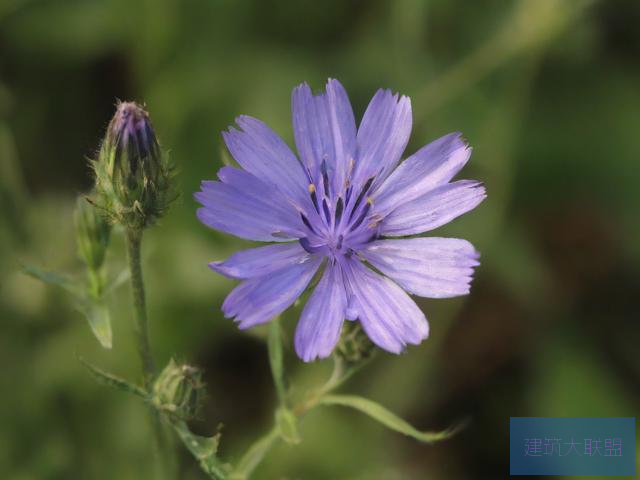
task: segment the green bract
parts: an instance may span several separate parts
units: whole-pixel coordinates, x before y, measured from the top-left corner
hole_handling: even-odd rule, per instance
[[[181,420],[188,420],[197,417],[204,393],[204,384],[201,379],[201,372],[197,368],[187,365],[179,365],[172,358],[153,384],[151,395],[151,401],[155,407],[171,416]]]
[[[107,248],[109,243],[111,228],[105,216],[99,213],[94,205],[90,204],[85,197],[79,196],[77,200],[77,205],[74,214],[74,220],[76,232],[76,240],[79,258],[86,264],[89,269],[96,271],[100,269],[104,262]]]

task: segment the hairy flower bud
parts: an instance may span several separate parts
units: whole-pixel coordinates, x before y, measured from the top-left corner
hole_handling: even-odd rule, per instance
[[[90,203],[81,195],[77,200],[76,209],[74,213],[74,218],[78,255],[90,270],[97,271],[101,268],[104,262],[111,232],[111,227],[105,217],[97,211],[96,207]]]
[[[172,180],[172,170],[160,148],[147,112],[135,102],[122,102],[117,105],[116,112],[109,125],[97,160],[94,164],[99,201],[114,222],[122,224],[127,228],[140,229],[151,225],[165,212],[172,200],[176,197]]]
[[[152,403],[158,409],[181,420],[188,420],[197,416],[204,396],[204,384],[201,379],[201,370],[188,365],[179,365],[172,358],[153,384],[152,393]]]

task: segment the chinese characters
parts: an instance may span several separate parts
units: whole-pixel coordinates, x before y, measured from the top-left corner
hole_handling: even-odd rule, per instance
[[[603,443],[600,438],[596,439],[587,438],[582,442],[574,442],[573,437],[570,442],[564,442],[564,444],[570,446],[563,449],[566,453],[561,452],[561,439],[557,438],[544,438],[546,443],[542,443],[542,439],[538,438],[533,438],[529,439],[525,439],[525,451],[524,456],[536,456],[540,457],[546,455],[552,456],[555,454],[558,456],[567,456],[573,452],[580,456],[593,456],[597,454],[607,457],[618,457],[622,456],[621,449],[621,438],[605,439],[604,442],[605,445],[603,449],[599,444]],[[584,445],[584,447],[577,447],[580,445]],[[601,450],[605,451],[604,456]],[[584,452],[580,453],[579,449]]]

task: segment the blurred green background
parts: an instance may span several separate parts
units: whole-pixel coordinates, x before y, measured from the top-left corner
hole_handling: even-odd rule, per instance
[[[80,273],[71,225],[75,196],[92,186],[86,158],[94,156],[117,99],[145,101],[161,141],[179,168],[182,199],[145,238],[144,253],[153,346],[159,364],[173,356],[205,368],[209,397],[198,431],[213,433],[218,423],[224,423],[221,453],[235,460],[254,437],[271,426],[274,399],[262,330],[241,333],[218,309],[233,283],[212,273],[205,265],[244,246],[236,239],[208,230],[197,222],[192,193],[222,165],[220,132],[241,113],[266,121],[291,144],[290,91],[303,80],[319,90],[329,76],[342,80],[359,118],[377,87],[389,87],[412,97],[414,127],[409,152],[450,131],[461,130],[475,149],[463,177],[484,180],[490,196],[478,209],[436,233],[470,239],[483,254],[470,297],[451,300],[419,300],[431,323],[431,339],[401,356],[383,355],[342,389],[371,397],[424,429],[440,428],[469,415],[473,423],[453,440],[429,447],[388,431],[358,413],[336,407],[316,410],[304,420],[299,447],[277,446],[256,473],[257,479],[436,479],[497,478],[508,475],[509,416],[634,416],[640,411],[640,336],[638,300],[640,296],[640,2],[633,0],[344,1],[214,0],[1,0],[0,11],[0,477],[4,479],[150,479],[151,443],[144,407],[134,399],[96,384],[77,359],[77,355],[130,379],[139,378],[127,288],[120,289],[110,302],[114,318],[114,350],[102,350],[66,294],[20,274],[21,263]],[[287,315],[287,367],[299,393],[322,380],[331,367],[327,361],[304,366],[290,349],[298,307]],[[109,268],[114,274],[124,267],[122,235],[114,236]],[[181,479],[204,479],[189,454],[181,452]]]

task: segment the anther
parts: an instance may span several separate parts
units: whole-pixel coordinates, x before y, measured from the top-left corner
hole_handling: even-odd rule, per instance
[[[329,180],[327,170],[327,165],[325,160],[324,159],[321,165],[321,169],[323,180],[323,184],[324,188],[325,196],[329,196],[330,195],[329,190]]]
[[[338,197],[338,201],[336,204],[336,219],[335,224],[337,225],[342,217],[342,213],[344,209],[344,202],[342,201],[342,197]]]
[[[302,213],[300,213],[301,218],[306,227],[314,233],[316,233],[314,229],[306,216]]]
[[[322,202],[323,209],[327,222],[331,221],[330,220],[330,212],[326,199],[327,198],[323,199],[323,204]]]
[[[350,227],[350,231],[354,231],[364,220],[370,209],[373,203],[368,200],[366,204],[358,218]]]
[[[315,185],[313,183],[309,184],[308,189],[314,207],[317,213],[318,212],[319,213],[318,201],[317,200],[316,189]]]
[[[350,221],[351,219],[355,213],[356,210],[364,197],[367,193],[373,182],[375,178],[376,177],[372,177],[367,180],[367,181],[364,186],[357,198],[355,203],[351,211],[350,217]]]

